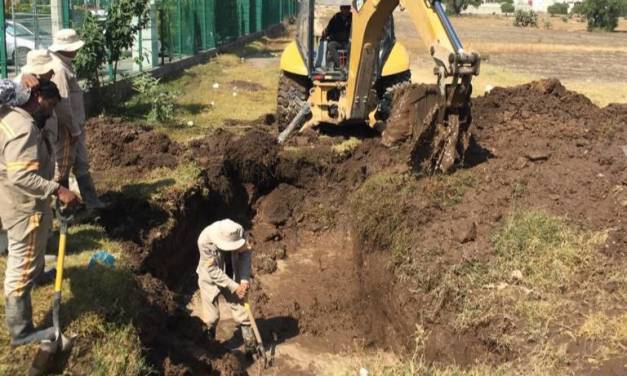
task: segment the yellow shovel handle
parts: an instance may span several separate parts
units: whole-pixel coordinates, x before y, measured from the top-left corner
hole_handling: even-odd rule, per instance
[[[54,289],[55,292],[60,292],[61,290],[63,274],[64,256],[65,256],[66,242],[67,234],[61,231],[59,242],[59,246],[57,260],[56,275]]]

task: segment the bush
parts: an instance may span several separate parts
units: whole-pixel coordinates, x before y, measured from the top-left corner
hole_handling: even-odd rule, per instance
[[[552,16],[557,15],[564,15],[568,14],[568,4],[566,3],[555,3],[547,8],[547,12]]]
[[[585,15],[585,10],[584,3],[582,2],[578,2],[573,5],[573,6],[570,13],[574,15],[582,16]]]
[[[86,79],[88,87],[96,87],[100,86],[99,69],[106,60],[106,52],[103,28],[92,15],[88,14],[80,31],[80,36],[85,43],[84,47],[80,49],[75,61],[75,66],[77,74],[80,78]]]
[[[148,102],[150,105],[150,111],[147,116],[147,120],[150,122],[165,122],[171,120],[174,114],[174,101],[177,95],[177,93],[165,91],[159,82],[160,80],[147,73],[144,73],[134,78],[132,84],[134,89],[139,95],[142,100]]]
[[[583,4],[583,10],[588,23],[588,29],[589,31],[597,29],[612,31],[617,27],[619,17],[624,10],[625,4],[625,0],[585,0]]]
[[[467,9],[470,5],[478,7],[483,2],[480,0],[445,0],[446,8],[447,13],[453,15],[460,15],[463,10]]]
[[[514,13],[515,9],[514,5],[512,3],[506,2],[501,4],[501,12],[507,15],[507,14]]]
[[[516,10],[515,15],[514,26],[523,27],[538,27],[538,18],[537,14],[532,10],[524,11],[526,10]]]

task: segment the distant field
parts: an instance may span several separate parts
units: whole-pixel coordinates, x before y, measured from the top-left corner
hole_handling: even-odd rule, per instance
[[[482,94],[487,86],[510,86],[540,78],[555,77],[561,80],[568,88],[581,92],[600,105],[616,102],[627,102],[627,21],[622,20],[616,32],[587,32],[585,22],[572,19],[565,22],[559,17],[541,16],[538,28],[521,28],[512,26],[512,17],[494,16],[465,16],[452,17],[452,21],[466,49],[479,52],[483,57],[481,75],[475,79],[475,94]],[[399,12],[396,16],[397,38],[409,48],[411,56],[414,81],[433,82],[432,63],[407,14]]]

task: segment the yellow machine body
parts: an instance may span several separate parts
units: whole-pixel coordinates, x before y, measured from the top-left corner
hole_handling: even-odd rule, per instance
[[[291,41],[283,51],[280,60],[280,69],[285,72],[300,76],[307,77],[308,75],[307,67],[304,59],[298,48],[296,41]],[[381,74],[382,77],[390,76],[408,71],[410,67],[409,55],[406,48],[399,42],[396,41],[387,59],[384,64]]]

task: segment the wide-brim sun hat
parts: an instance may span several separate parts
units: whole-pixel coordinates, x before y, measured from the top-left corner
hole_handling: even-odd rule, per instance
[[[73,29],[62,29],[55,34],[54,37],[53,44],[47,48],[54,52],[64,51],[65,52],[73,52],[78,50],[83,47],[85,43],[80,38],[76,31]]]
[[[51,55],[48,50],[41,49],[39,50],[32,50],[27,53],[26,60],[26,64],[21,68],[21,72],[26,74],[39,75],[43,75],[48,73],[53,70],[54,63]]]
[[[220,249],[224,251],[234,251],[243,247],[246,243],[244,236],[244,230],[241,225],[229,219],[223,219],[225,220],[218,221],[211,225],[209,235],[212,243],[216,245]]]

